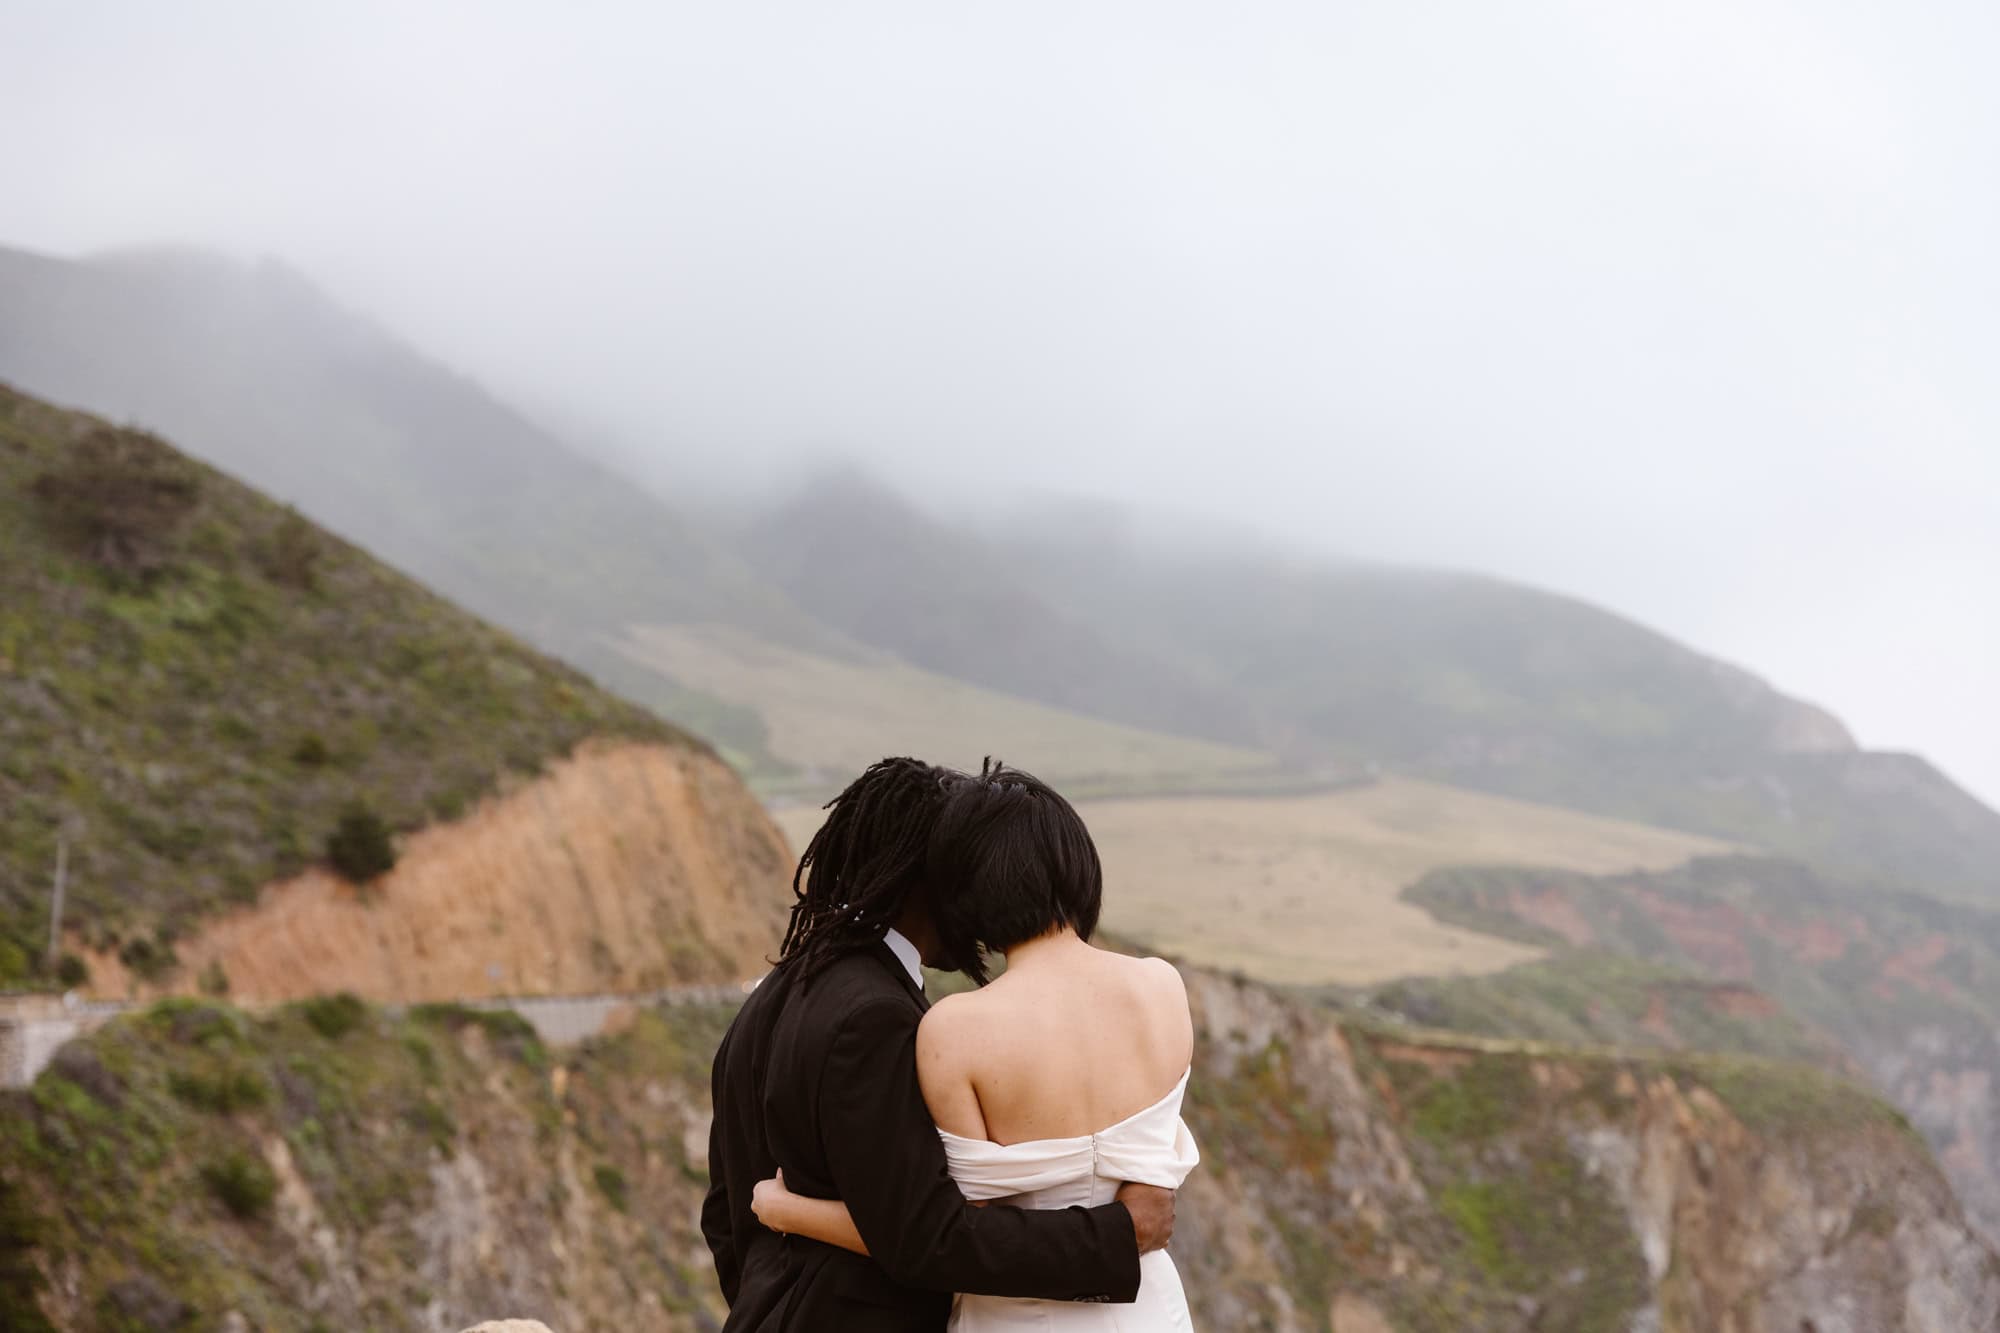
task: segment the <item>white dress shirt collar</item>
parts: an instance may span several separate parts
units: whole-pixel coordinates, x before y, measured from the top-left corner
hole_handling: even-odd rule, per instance
[[[884,941],[909,973],[914,984],[920,992],[925,988],[920,951],[909,939],[894,928],[889,928],[884,937]]]

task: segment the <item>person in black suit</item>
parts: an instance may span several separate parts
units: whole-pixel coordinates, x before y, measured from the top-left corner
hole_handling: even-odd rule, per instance
[[[946,963],[920,875],[930,831],[954,772],[903,757],[876,763],[831,803],[827,820],[804,853],[793,883],[797,900],[776,967],[751,995],[727,1031],[713,1063],[709,1190],[700,1220],[730,1312],[724,1333],[938,1333],[946,1326],[953,1292],[1130,1303],[1138,1292],[1140,1252],[1163,1248],[1172,1234],[1173,1194],[1151,1186],[1127,1185],[1103,1207],[1039,1211],[969,1205],[949,1175],[946,1158],[917,1080],[914,1037],[926,1006],[919,962]],[[786,1186],[803,1195],[844,1200],[870,1252],[869,1257],[763,1227],[751,1212],[754,1186],[782,1171]]]

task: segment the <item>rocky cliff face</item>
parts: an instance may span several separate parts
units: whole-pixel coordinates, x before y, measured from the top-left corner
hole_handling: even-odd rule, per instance
[[[760,975],[781,925],[791,858],[781,834],[727,766],[706,750],[660,745],[595,742],[456,820],[410,835],[394,869],[368,886],[356,886],[320,867],[266,888],[253,906],[209,921],[175,947],[182,964],[176,976],[152,987],[123,967],[116,955],[85,950],[96,992],[109,997],[193,991],[203,976],[225,980],[232,998],[263,1003],[347,990],[375,1000],[405,1002],[510,995],[648,990],[677,985],[733,982]]]
[[[1633,1330],[1652,1333],[1963,1333],[2000,1327],[2000,1263],[1968,1227],[1921,1143],[1885,1107],[1850,1088],[1792,1068],[1740,1063],[1635,1060],[1380,1037],[1254,985],[1189,973],[1202,1036],[1189,1111],[1205,1160],[1183,1197],[1177,1250],[1204,1329],[1424,1333],[1447,1330]],[[395,1019],[355,1003],[316,1000],[255,1020],[223,1007],[176,1000],[72,1047],[0,1116],[0,1228],[17,1263],[0,1265],[0,1305],[31,1299],[52,1328],[456,1329],[491,1316],[536,1317],[564,1333],[593,1329],[715,1330],[721,1312],[695,1218],[705,1179],[706,1063],[728,1011],[685,1007],[644,1014],[626,1032],[553,1055],[513,1018],[438,1006]]]
[[[1760,1333],[1982,1330],[2000,1327],[2000,1262],[1968,1223],[1921,1141],[1891,1110],[1848,1085],[1794,1066],[1708,1059],[1648,1061],[1456,1039],[1418,1042],[1359,1031],[1253,986],[1193,975],[1204,1035],[1193,1122],[1210,1155],[1184,1196],[1183,1263],[1214,1327],[1373,1333],[1383,1330],[1640,1330],[1646,1333]]]
[[[1540,978],[1510,978],[1521,986],[1548,985],[1552,974],[1597,968],[1599,958],[1617,956],[1670,966],[1712,981],[1751,987],[1805,1025],[1827,1050],[1821,1062],[1846,1064],[1874,1085],[1923,1132],[1977,1223],[1990,1235],[2000,1234],[2000,951],[2000,914],[1833,882],[1798,865],[1750,857],[1701,859],[1677,870],[1599,878],[1528,869],[1455,869],[1430,876],[1406,896],[1447,920],[1555,949]],[[1450,981],[1414,983],[1406,989],[1431,1009],[1424,1019],[1456,1028],[1513,1036],[1545,1036],[1531,1007],[1505,1005],[1509,977],[1492,978],[1485,995],[1467,997],[1467,984]],[[1614,1044],[1676,1045],[1676,1033],[1619,1020],[1615,1004],[1571,1004],[1563,1033]],[[1695,1045],[1731,1046],[1774,1032],[1772,1019],[1753,1018],[1733,1033],[1712,1022],[1693,1034]]]

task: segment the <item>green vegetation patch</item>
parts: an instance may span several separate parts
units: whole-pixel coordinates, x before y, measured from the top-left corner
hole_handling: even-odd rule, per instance
[[[1633,1312],[1649,1303],[1652,1285],[1625,1216],[1604,1181],[1590,1177],[1560,1143],[1538,1140],[1528,1144],[1522,1158],[1484,1176],[1457,1180],[1437,1192],[1437,1208],[1462,1237],[1465,1255],[1487,1284],[1532,1298],[1539,1305],[1538,1326],[1584,1333],[1623,1333]]]
[[[369,1013],[366,1003],[351,993],[344,992],[333,995],[314,997],[299,1003],[297,1007],[302,1019],[319,1035],[329,1040],[337,1040],[362,1026]]]
[[[234,1308],[262,1328],[306,1328],[308,1319],[297,1298],[270,1285],[320,1258],[308,1252],[274,1265],[271,1248],[288,1244],[274,1220],[283,1169],[297,1173],[324,1223],[349,1238],[385,1226],[391,1235],[431,1201],[434,1167],[457,1151],[457,1115],[501,1100],[538,1125],[559,1120],[545,1076],[508,1057],[524,1026],[511,1016],[391,1018],[349,997],[331,997],[252,1017],[219,1002],[165,1001],[65,1047],[28,1093],[9,1097],[0,1112],[0,1305],[34,1284],[32,1254],[57,1257],[77,1279],[103,1327],[209,1327]],[[380,1294],[407,1309],[423,1305],[410,1290]],[[418,1273],[395,1271],[394,1283],[415,1283]]]
[[[1777,1137],[1878,1128],[1889,1129],[1915,1139],[1919,1137],[1907,1119],[1880,1096],[1835,1073],[1813,1066],[1722,1055],[1694,1056],[1670,1066],[1683,1077],[1707,1087],[1748,1128],[1760,1134]]]
[[[1397,1086],[1411,1129],[1422,1138],[1439,1144],[1480,1143],[1493,1138],[1514,1125],[1529,1110],[1534,1088],[1525,1060],[1519,1056],[1471,1053],[1444,1069],[1392,1058],[1385,1062]]]
[[[1372,992],[1371,1003],[1430,1028],[1501,1038],[1526,1038],[1569,1045],[1722,1051],[1801,1061],[1823,1061],[1835,1055],[1834,1045],[1772,1002],[1746,988],[1718,985],[1689,970],[1594,950],[1577,950],[1484,976],[1410,978]]]
[[[1190,1082],[1189,1105],[1198,1125],[1239,1146],[1261,1165],[1324,1178],[1333,1150],[1333,1129],[1328,1109],[1317,1104],[1295,1076],[1292,1051],[1284,1038],[1274,1038],[1261,1049],[1240,1055],[1234,1077],[1224,1080],[1199,1079]]]
[[[546,1049],[531,1024],[517,1013],[504,1009],[486,1009],[455,1003],[433,1003],[414,1006],[409,1015],[415,1022],[456,1032],[470,1028],[479,1031],[495,1050],[509,1058],[537,1070],[548,1067],[549,1059]]]
[[[511,775],[532,774],[596,735],[688,744],[684,735],[406,579],[259,494],[155,440],[0,389],[0,986],[75,984],[76,972],[42,972],[50,890],[61,836],[69,843],[68,924],[148,980],[170,977],[178,967],[173,944],[205,917],[324,857],[361,882],[392,866],[395,834],[460,813]]]
[[[265,1164],[241,1151],[231,1151],[219,1159],[203,1165],[200,1172],[202,1181],[231,1214],[240,1219],[255,1219],[267,1211],[276,1191],[276,1178]]]

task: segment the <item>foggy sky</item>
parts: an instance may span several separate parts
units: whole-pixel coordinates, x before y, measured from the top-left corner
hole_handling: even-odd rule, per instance
[[[1627,3],[1075,4],[299,5],[0,0],[0,241],[68,254],[168,239],[279,257],[507,396],[595,426],[672,475],[695,466],[765,480],[827,452],[868,458],[919,494],[950,499],[1035,487],[1249,520],[1323,550],[1489,571],[1580,595],[1641,619],[1838,710],[1872,746],[1921,750],[1991,800],[2000,799],[2000,374],[2000,83],[2000,12],[1993,5],[1736,0]]]

